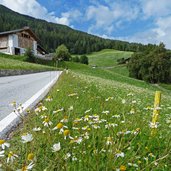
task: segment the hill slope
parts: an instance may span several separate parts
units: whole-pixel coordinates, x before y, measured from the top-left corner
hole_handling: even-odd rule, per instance
[[[25,26],[29,26],[36,33],[40,39],[42,44],[47,50],[51,52],[55,50],[57,46],[61,45],[59,44],[64,44],[69,48],[70,52],[76,54],[80,54],[92,52],[107,48],[110,49],[133,51],[142,50],[147,47],[141,44],[124,42],[124,41],[113,40],[105,39],[95,36],[79,31],[72,29],[69,27],[63,25],[52,23],[42,20],[31,17],[30,16],[22,15],[7,8],[1,5],[0,6],[0,23],[4,23],[0,25],[0,32],[16,29],[21,28]]]

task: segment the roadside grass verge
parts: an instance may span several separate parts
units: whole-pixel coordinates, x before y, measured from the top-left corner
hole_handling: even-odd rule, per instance
[[[13,170],[26,168],[28,165],[36,171],[49,170],[69,170],[73,171],[82,170],[129,170],[133,171],[135,170],[156,171],[167,170],[171,167],[170,160],[171,139],[170,135],[171,119],[170,115],[171,109],[171,98],[166,95],[162,95],[162,103],[159,120],[159,125],[155,136],[151,137],[151,129],[149,125],[152,115],[154,91],[133,85],[128,85],[108,79],[77,73],[69,72],[69,74],[63,73],[58,82],[50,92],[48,97],[44,100],[36,107],[35,111],[31,112],[20,128],[13,135],[11,140],[7,141],[11,146],[5,150],[5,157],[1,156],[1,161],[2,167],[6,170]],[[21,136],[25,136],[25,139],[29,142],[21,143]],[[18,155],[12,163],[10,157],[15,154]],[[6,163],[8,157],[11,162]],[[1,144],[4,142],[1,140]],[[29,165],[30,163],[35,165]],[[56,145],[52,148],[55,143]]]
[[[9,69],[24,70],[55,70],[55,68],[50,66],[42,65],[33,63],[25,62],[24,60],[25,58],[21,56],[20,58],[20,56],[16,56],[16,59],[12,59],[15,57],[11,56],[9,59],[6,55],[5,57],[0,55],[0,69]]]

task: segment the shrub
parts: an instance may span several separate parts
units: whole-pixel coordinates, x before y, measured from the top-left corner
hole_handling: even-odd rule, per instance
[[[82,55],[81,57],[80,55],[80,63],[87,64],[88,66],[88,57],[86,55]]]
[[[26,61],[31,62],[35,62],[35,57],[32,50],[30,49],[32,48],[28,48],[28,50],[27,48],[24,55],[28,58],[26,58]]]
[[[80,60],[78,56],[76,56],[72,58],[72,61],[75,62],[80,62]]]
[[[69,60],[71,57],[69,51],[66,46],[62,44],[63,45],[58,46],[57,50],[56,48],[56,53],[54,59],[60,61],[69,61]]]

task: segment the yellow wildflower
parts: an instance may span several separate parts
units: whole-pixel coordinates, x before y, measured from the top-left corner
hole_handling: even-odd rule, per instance
[[[34,154],[33,153],[29,153],[27,157],[27,160],[32,161],[33,161],[34,157]]]
[[[120,167],[120,171],[126,171],[126,166],[122,165]]]

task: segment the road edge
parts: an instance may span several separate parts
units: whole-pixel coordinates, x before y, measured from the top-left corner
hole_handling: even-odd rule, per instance
[[[28,108],[31,109],[40,101],[47,95],[49,91],[56,82],[61,74],[62,74],[62,71],[58,71],[58,73],[54,79],[40,90],[35,94],[28,100],[23,104],[22,103],[23,110],[22,115],[26,115],[27,114],[27,110]],[[13,131],[13,129],[17,127],[18,124],[22,121],[20,117],[18,116],[13,112],[0,121],[0,139],[4,139],[7,138],[8,134]]]

